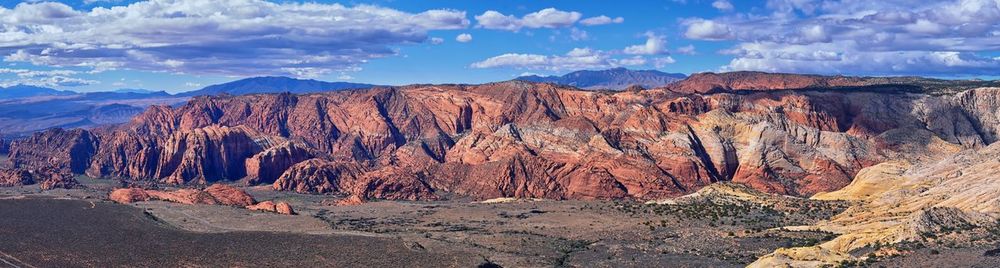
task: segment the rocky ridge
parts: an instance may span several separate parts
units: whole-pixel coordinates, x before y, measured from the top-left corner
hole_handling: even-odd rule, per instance
[[[94,177],[108,177],[182,185],[206,185],[222,181],[243,181],[249,184],[271,184],[275,190],[341,194],[366,199],[430,200],[445,192],[487,199],[502,197],[566,199],[630,198],[648,200],[684,195],[716,182],[733,181],[765,192],[803,196],[834,191],[850,184],[859,170],[895,158],[919,158],[952,148],[981,148],[996,141],[1000,88],[978,88],[951,95],[935,95],[900,92],[797,90],[762,91],[750,94],[729,92],[744,89],[847,87],[870,84],[866,79],[739,73],[719,91],[708,75],[697,75],[665,89],[609,93],[582,91],[556,85],[514,81],[477,85],[422,85],[299,95],[285,94],[197,97],[182,107],[154,106],[125,125],[91,130],[51,130],[12,145],[11,156],[16,166],[52,165]],[[53,147],[46,141],[59,138],[63,146]]]

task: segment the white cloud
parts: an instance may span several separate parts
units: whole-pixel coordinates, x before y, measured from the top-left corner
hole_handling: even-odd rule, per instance
[[[472,36],[471,34],[463,33],[456,36],[456,41],[464,43],[472,41]]]
[[[64,76],[58,75],[53,76],[36,77],[0,80],[0,86],[8,87],[15,85],[30,85],[46,87],[73,87],[91,85],[101,83],[98,81]]]
[[[327,72],[349,70],[374,58],[396,55],[396,46],[426,42],[429,30],[466,29],[470,23],[464,11],[446,10],[433,10],[411,13],[370,5],[346,6],[333,4],[283,2],[279,3],[260,0],[223,1],[201,0],[150,0],[110,8],[98,7],[88,10],[77,10],[60,3],[22,3],[10,9],[0,7],[0,51],[6,61],[25,61],[44,66],[72,66],[89,67],[96,71],[125,68],[137,70],[230,75],[294,75],[293,71]]]
[[[712,3],[713,7],[721,11],[725,11],[727,12],[735,10],[733,4],[727,0],[717,0]]]
[[[201,83],[190,82],[186,82],[185,85],[187,87],[195,88],[199,88],[203,86]]]
[[[620,59],[612,57],[611,53],[587,48],[575,48],[563,55],[550,55],[509,53],[493,57],[471,64],[472,68],[507,68],[537,70],[547,70],[554,71],[565,70],[598,69],[646,64],[645,59],[638,57]]]
[[[732,38],[732,33],[728,26],[724,24],[710,20],[695,19],[690,21],[685,22],[687,29],[685,32],[685,37],[692,39],[707,40],[722,40]]]
[[[792,72],[838,74],[859,74],[886,75],[911,74],[918,75],[952,75],[956,74],[975,75],[995,75],[1000,68],[1000,59],[984,57],[968,52],[946,51],[865,51],[849,40],[836,42],[801,45],[792,45],[772,42],[742,43],[736,48],[724,52],[737,56],[722,70],[750,70],[774,72]]]
[[[518,31],[523,28],[555,28],[568,27],[580,20],[582,14],[574,11],[563,11],[553,8],[548,8],[527,14],[521,18],[511,15],[505,15],[499,12],[491,10],[487,11],[480,15],[474,16],[478,23],[476,27],[512,31]]]
[[[522,19],[525,27],[532,28],[553,28],[566,27],[570,26],[579,20],[582,15],[578,12],[571,12],[561,11],[554,8],[547,8],[536,12],[527,14]]]
[[[670,64],[677,63],[675,62],[677,61],[670,56],[665,56],[667,57],[662,57],[654,59],[654,66],[656,66],[656,68],[662,68]]]
[[[713,19],[691,18],[683,20],[686,38],[704,40],[731,40],[737,42],[732,48],[722,51],[736,57],[724,70],[748,70],[834,74],[931,75],[942,76],[957,75],[995,75],[998,69],[998,60],[990,55],[1000,49],[1000,1],[988,0],[907,1],[901,0],[879,1],[842,1],[768,0],[766,9],[728,15]]]
[[[445,41],[444,40],[443,38],[433,37],[434,38],[430,38],[429,41],[430,43],[436,45],[441,44]]]
[[[513,31],[518,31],[522,26],[520,19],[511,15],[505,15],[496,11],[488,10],[482,14],[474,17],[478,23],[477,27],[489,29],[495,29]]]
[[[18,78],[14,79],[3,79],[0,84],[7,86],[20,84],[51,87],[70,87],[90,85],[99,83],[99,81],[71,77],[80,73],[78,71],[61,69],[45,70],[14,69],[10,68],[0,68],[0,74],[13,74]]]
[[[640,55],[650,55],[663,54],[667,52],[666,47],[666,39],[662,36],[657,35],[651,32],[648,32],[644,34],[647,38],[646,42],[641,45],[635,45],[626,47],[623,52],[627,54]]]
[[[613,18],[613,19],[609,17],[604,15],[599,15],[601,16],[587,18],[580,21],[580,24],[587,26],[603,25],[607,24],[618,23],[623,23],[625,18],[619,17]]]

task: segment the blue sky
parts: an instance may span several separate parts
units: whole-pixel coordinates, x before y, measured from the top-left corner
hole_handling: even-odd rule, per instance
[[[1000,68],[1000,0],[913,1],[795,0],[739,1],[728,0],[586,1],[322,1],[315,2],[246,0],[234,1],[185,0],[116,1],[87,0],[51,2],[0,1],[0,57],[0,86],[25,83],[79,91],[95,91],[122,88],[141,88],[179,92],[250,76],[279,75],[326,80],[396,85],[416,83],[478,83],[511,79],[523,73],[560,74],[576,70],[621,67],[685,73],[740,70],[857,75],[917,75],[950,78],[997,78]]]

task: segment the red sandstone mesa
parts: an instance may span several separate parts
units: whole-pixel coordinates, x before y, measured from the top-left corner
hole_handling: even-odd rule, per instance
[[[562,199],[657,198],[681,195],[722,180],[740,182],[767,192],[805,196],[845,187],[861,168],[898,156],[927,154],[928,141],[937,140],[965,147],[976,147],[996,141],[999,125],[1000,89],[979,88],[952,95],[903,94],[898,92],[798,90],[770,91],[780,89],[868,86],[885,82],[874,78],[826,77],[742,72],[725,74],[700,74],[663,89],[637,90],[613,93],[582,91],[554,85],[514,81],[479,85],[425,85],[296,95],[286,94],[198,97],[180,108],[154,106],[127,124],[92,130],[50,130],[11,145],[11,157],[18,166],[51,165],[96,177],[115,177],[183,185],[202,185],[230,181],[269,185],[276,190],[323,194],[343,194],[365,199],[434,200],[446,192],[478,198],[513,197]],[[198,197],[184,194],[179,201]]]

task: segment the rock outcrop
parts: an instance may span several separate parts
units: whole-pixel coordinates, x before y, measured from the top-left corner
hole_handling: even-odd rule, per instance
[[[0,187],[7,187],[28,185],[39,184],[40,189],[45,190],[58,189],[56,188],[68,189],[80,187],[79,183],[72,174],[56,169],[49,168],[45,169],[4,169],[0,170]]]
[[[68,130],[58,129],[53,129],[38,133],[26,139],[13,142],[9,154],[9,159],[14,167],[37,170],[52,168],[61,171],[77,173],[81,173],[90,165],[91,159],[98,146],[98,140],[90,131],[79,129]]]
[[[759,259],[750,267],[803,266],[834,265],[842,261],[859,261],[865,258],[851,255],[856,250],[875,244],[888,245],[905,241],[926,241],[925,234],[931,234],[945,230],[960,230],[971,226],[992,227],[1000,220],[1000,195],[995,194],[1000,190],[1000,176],[996,172],[1000,167],[1000,143],[995,143],[987,147],[970,149],[949,155],[944,153],[939,159],[916,163],[904,160],[889,161],[863,169],[848,186],[836,191],[814,195],[813,199],[855,201],[853,206],[844,212],[809,228],[829,231],[840,234],[836,239],[811,247],[780,249]]]
[[[245,181],[247,185],[268,184],[272,184],[289,168],[298,163],[314,157],[307,149],[290,142],[284,144],[270,148],[261,152],[246,160],[245,165],[247,175]]]
[[[253,197],[241,189],[229,185],[221,184],[214,184],[211,186],[207,187],[204,191],[214,198],[219,204],[228,206],[245,207],[256,203]]]
[[[10,187],[17,186],[30,185],[35,183],[34,178],[31,173],[26,170],[20,169],[5,169],[0,171],[0,187]]]
[[[235,187],[221,184],[215,184],[203,190],[193,189],[161,190],[152,190],[137,188],[122,188],[112,191],[109,195],[109,199],[116,202],[125,204],[135,202],[157,200],[185,204],[222,205],[229,206],[244,207],[252,205],[256,202],[253,197],[244,191]]]
[[[804,196],[837,190],[851,183],[858,171],[888,159],[930,157],[949,148],[979,148],[996,141],[999,96],[996,88],[976,88],[957,94],[917,94],[897,79],[811,76],[741,72],[722,74],[699,74],[665,89],[617,92],[589,92],[556,85],[515,81],[477,85],[421,85],[300,95],[284,94],[196,97],[182,107],[153,106],[127,124],[89,131],[50,131],[14,144],[20,165],[49,164],[79,172],[82,165],[89,176],[196,185],[242,180],[252,185],[272,183],[273,189],[306,193],[355,195],[365,199],[429,200],[444,191],[484,199],[503,197],[566,199],[631,198],[649,200],[683,195],[717,182],[734,181],[765,192]],[[80,153],[66,153],[46,140],[67,137]],[[872,84],[889,89],[870,90]],[[28,151],[48,152],[43,157]]]
[[[272,201],[264,201],[257,204],[245,207],[250,210],[270,212],[275,213],[289,215],[294,215],[296,214],[290,205],[285,202],[278,202],[276,203]]]

